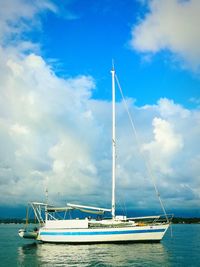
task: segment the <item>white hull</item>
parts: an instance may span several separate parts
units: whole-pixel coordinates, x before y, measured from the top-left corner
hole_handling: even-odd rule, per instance
[[[62,243],[92,243],[125,242],[139,242],[151,241],[153,242],[160,241],[163,237],[169,226],[169,224],[162,225],[146,226],[123,227],[117,228],[111,227],[113,228],[83,229],[48,229],[44,227],[40,229],[37,239],[43,242]]]

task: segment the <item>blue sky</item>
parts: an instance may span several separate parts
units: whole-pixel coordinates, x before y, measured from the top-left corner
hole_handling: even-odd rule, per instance
[[[109,85],[105,78],[106,73],[104,69],[110,69],[111,59],[115,60],[116,67],[123,82],[125,89],[126,95],[137,99],[138,104],[151,104],[161,97],[167,97],[192,108],[191,98],[199,98],[199,77],[195,73],[183,68],[182,62],[176,62],[168,49],[161,50],[154,55],[151,53],[141,53],[131,47],[131,31],[145,15],[148,9],[138,1],[129,0],[131,1],[117,1],[117,3],[110,1],[71,1],[63,8],[62,13],[69,12],[68,20],[63,13],[60,17],[50,14],[45,16],[43,27],[43,31],[39,39],[44,47],[42,52],[45,58],[49,59],[53,58],[58,60],[58,65],[55,70],[58,75],[77,75],[81,73],[95,77],[97,82],[98,87],[93,97],[106,99],[110,97],[107,92]],[[148,55],[149,59],[145,59]]]
[[[0,206],[24,206],[28,200],[44,201],[45,189],[49,189],[49,198],[53,202],[62,204],[68,202],[105,206],[110,206],[111,178],[111,80],[110,69],[114,58],[116,71],[131,113],[134,119],[140,140],[139,148],[133,137],[119,92],[117,92],[117,151],[118,155],[117,170],[117,195],[118,203],[126,203],[127,209],[140,210],[160,210],[149,176],[146,172],[141,155],[146,158],[151,167],[151,172],[158,185],[162,197],[168,211],[174,210],[199,217],[200,195],[200,146],[199,142],[200,130],[200,35],[198,31],[200,5],[198,0],[183,1],[173,0],[166,1],[162,0],[132,0],[118,1],[104,0],[94,1],[90,0],[82,1],[78,0],[62,1],[45,0],[41,1],[9,0],[1,3],[0,20],[0,80],[0,142],[2,149],[0,153],[0,192],[2,196]]]

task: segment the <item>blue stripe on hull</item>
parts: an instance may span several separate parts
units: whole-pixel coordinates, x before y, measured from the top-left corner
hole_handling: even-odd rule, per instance
[[[124,234],[122,235],[131,234],[148,233],[154,233],[163,232],[167,229],[150,229],[146,230],[136,230],[118,231],[107,231],[85,232],[40,232],[41,237],[42,235],[61,235],[73,236],[82,235],[82,236],[89,235],[111,235]]]

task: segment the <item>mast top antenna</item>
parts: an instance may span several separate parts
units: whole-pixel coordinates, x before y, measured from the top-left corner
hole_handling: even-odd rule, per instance
[[[112,71],[115,71],[114,64],[114,59],[112,59]]]

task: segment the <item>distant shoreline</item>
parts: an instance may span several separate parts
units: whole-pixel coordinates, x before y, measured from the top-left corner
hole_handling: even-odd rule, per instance
[[[175,224],[200,224],[200,218],[195,217],[191,218],[175,217],[172,219],[172,223]],[[25,219],[13,218],[1,218],[0,220],[0,224],[25,224],[26,220]],[[29,224],[37,224],[37,222],[33,219],[29,219]]]

